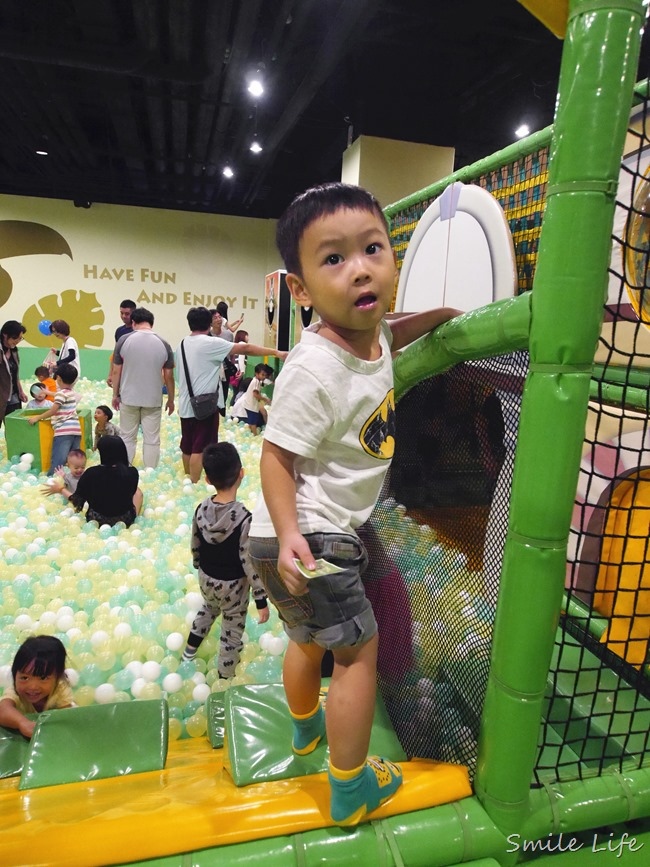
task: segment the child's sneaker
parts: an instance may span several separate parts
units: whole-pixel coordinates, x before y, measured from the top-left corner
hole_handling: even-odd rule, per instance
[[[339,826],[354,826],[367,814],[372,812],[392,796],[401,785],[403,781],[401,770],[399,766],[383,758],[373,756],[368,758],[360,773],[350,779],[339,779],[333,775],[330,765],[329,778],[331,789],[331,818]]]
[[[293,730],[292,749],[295,754],[302,756],[310,754],[314,751],[325,734],[325,717],[320,701],[315,711],[308,715],[300,716],[291,714],[293,725]]]

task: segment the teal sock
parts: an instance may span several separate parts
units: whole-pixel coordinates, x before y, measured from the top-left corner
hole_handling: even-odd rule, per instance
[[[309,715],[299,716],[291,714],[293,726],[292,751],[298,755],[307,755],[314,751],[325,734],[325,719],[323,709],[319,701],[317,708]]]
[[[331,789],[331,806],[330,810],[332,819],[337,825],[344,826],[356,825],[367,814],[376,809],[393,795],[402,784],[403,780],[400,767],[385,759],[374,756],[368,758],[361,770],[350,778],[346,778],[348,773],[339,771],[330,764],[329,777]]]

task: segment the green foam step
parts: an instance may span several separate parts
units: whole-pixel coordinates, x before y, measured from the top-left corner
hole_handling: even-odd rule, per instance
[[[230,687],[225,693],[224,711],[225,717],[224,766],[237,786],[319,773],[327,770],[329,751],[324,741],[308,756],[296,756],[291,750],[292,724],[282,684],[251,684]],[[407,757],[398,740],[380,695],[378,693],[370,742],[369,753],[380,755],[393,761],[405,761]],[[325,692],[328,685],[324,682]]]
[[[19,785],[20,790],[121,776],[165,768],[168,743],[168,703],[161,699],[129,702],[46,711],[39,715],[37,725],[28,747]]]

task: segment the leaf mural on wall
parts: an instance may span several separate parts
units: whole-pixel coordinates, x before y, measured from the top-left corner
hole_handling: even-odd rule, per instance
[[[105,315],[94,293],[70,289],[62,292],[60,296],[53,294],[45,296],[26,310],[21,320],[27,329],[26,338],[31,345],[41,347],[58,346],[58,342],[51,336],[42,334],[38,327],[42,319],[51,321],[62,319],[69,323],[71,331],[80,348],[101,347],[104,335],[103,326]]]
[[[13,257],[40,254],[63,254],[73,258],[71,250],[65,238],[55,230],[43,224],[26,221],[12,220],[0,220],[0,260]],[[6,270],[0,266],[0,307],[6,304],[12,292],[13,284],[12,278]]]

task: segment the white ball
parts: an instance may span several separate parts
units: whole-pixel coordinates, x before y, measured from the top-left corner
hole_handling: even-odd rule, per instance
[[[71,641],[73,641],[82,636],[82,630],[78,627],[74,626],[67,630],[66,634]]]
[[[268,641],[274,637],[271,632],[265,632],[259,637],[258,642],[261,649],[267,651],[267,645]]]
[[[20,629],[31,629],[33,625],[32,619],[29,614],[22,613],[24,614],[17,615],[14,621],[15,626]]]
[[[170,651],[174,652],[180,650],[184,644],[185,640],[182,634],[178,632],[171,632],[167,637],[166,642],[166,646]]]
[[[57,615],[54,611],[44,611],[41,615],[39,620],[40,624],[45,625],[53,625],[56,623]]]
[[[26,527],[28,523],[28,519],[23,516],[17,517],[14,523],[17,528],[22,528]]]
[[[210,686],[206,683],[202,683],[196,685],[193,690],[192,694],[193,700],[200,702],[205,702],[210,694],[211,690]]]
[[[109,640],[109,635],[106,631],[102,630],[96,630],[91,636],[90,640],[93,648],[98,648]]]
[[[73,616],[68,614],[61,615],[59,614],[56,621],[56,627],[58,631],[67,633],[69,629],[73,627],[75,622]]]
[[[203,604],[203,598],[201,594],[197,592],[188,592],[186,595],[185,600],[189,611],[197,612]]]
[[[0,686],[5,687],[13,685],[13,679],[10,665],[4,665],[0,667]]]
[[[284,650],[285,646],[284,642],[282,638],[278,636],[273,636],[267,640],[266,645],[266,649],[269,654],[273,656],[277,656],[281,654]]]
[[[79,673],[74,669],[70,668],[66,668],[65,673],[69,682],[71,687],[76,687],[79,681]]]
[[[95,701],[99,704],[106,704],[114,701],[116,692],[115,687],[109,683],[103,683],[96,688],[94,695]]]
[[[142,676],[146,681],[151,682],[156,681],[161,672],[161,667],[159,663],[153,660],[148,660],[143,663],[142,670]]]
[[[163,691],[164,690],[169,693],[174,693],[179,691],[183,685],[183,680],[180,674],[174,672],[166,675],[162,682]]]
[[[21,455],[20,460],[31,464],[34,460],[35,458],[34,454],[30,453],[25,453]]]
[[[143,663],[137,660],[134,660],[127,663],[125,667],[128,670],[133,674],[135,679],[142,678],[142,671]]]
[[[147,681],[142,677],[137,677],[133,682],[130,689],[132,696],[137,699],[141,693]]]
[[[196,671],[190,679],[196,684],[201,684],[206,682],[206,676],[202,672]]]
[[[117,624],[114,628],[113,633],[116,638],[126,637],[130,637],[133,631],[131,626],[127,623],[122,622]]]

